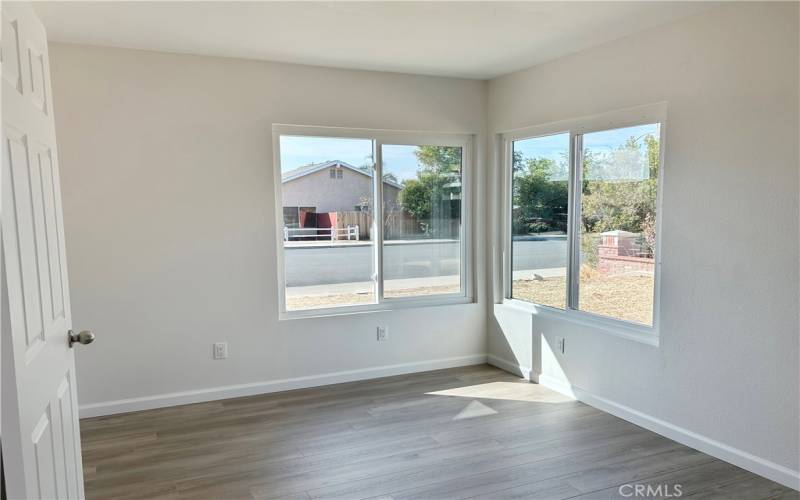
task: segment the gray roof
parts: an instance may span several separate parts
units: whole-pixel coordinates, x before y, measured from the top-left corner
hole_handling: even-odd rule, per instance
[[[354,166],[339,160],[332,160],[324,162],[305,165],[288,171],[282,172],[282,184],[316,172],[330,168],[346,168],[371,178],[373,175],[373,170],[365,170]],[[402,185],[390,179],[385,178],[384,183],[402,190]]]

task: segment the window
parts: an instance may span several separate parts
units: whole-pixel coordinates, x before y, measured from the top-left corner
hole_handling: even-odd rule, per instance
[[[656,289],[658,192],[659,188],[661,122],[632,126],[586,131],[587,127],[575,127],[576,131],[507,140],[511,175],[510,192],[510,297],[572,313],[579,312],[650,327],[654,326],[654,306]]]
[[[511,252],[513,265],[512,278],[512,297],[548,306],[565,309],[567,293],[567,245],[569,170],[569,151],[570,137],[569,133],[514,141],[512,155],[512,245]]]
[[[292,228],[299,227],[299,207],[283,207],[283,218],[285,227]]]
[[[311,309],[370,303],[375,302],[373,248],[368,221],[355,217],[350,208],[357,202],[371,203],[373,195],[371,158],[373,149],[372,140],[358,139],[280,136],[281,194],[283,217],[280,225],[283,234],[284,292],[286,310]],[[329,166],[338,162],[329,158],[336,158],[340,164],[345,162],[363,173],[349,187],[337,181],[337,168]]]
[[[578,292],[578,306],[580,310],[624,320],[651,325],[653,320],[656,234],[657,186],[660,163],[659,154],[660,124],[641,126],[596,132],[583,135],[582,172],[580,206],[580,268]]]
[[[468,300],[467,241],[465,230],[466,210],[464,202],[467,184],[466,170],[469,136],[431,136],[363,131],[343,136],[326,135],[329,130],[277,125],[275,131],[280,174],[277,197],[283,209],[279,225],[282,236],[281,312],[296,315],[304,311],[340,311],[346,308],[357,310],[405,304],[464,302]]]
[[[301,218],[305,218],[307,213],[312,213],[316,212],[315,207],[289,207],[283,206],[283,216],[284,226],[287,228],[298,228],[300,223]]]
[[[462,259],[461,250],[461,208],[463,147],[440,146],[382,145],[383,171],[383,226],[384,230],[383,247],[384,297],[405,297],[460,292]]]

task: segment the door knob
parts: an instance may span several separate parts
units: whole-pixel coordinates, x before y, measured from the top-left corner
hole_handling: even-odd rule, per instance
[[[70,329],[68,332],[69,343],[69,347],[72,347],[74,343],[89,344],[93,342],[95,338],[95,336],[91,331],[85,330],[78,333],[77,334]]]

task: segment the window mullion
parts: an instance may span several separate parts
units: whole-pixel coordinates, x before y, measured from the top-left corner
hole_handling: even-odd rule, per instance
[[[471,268],[470,264],[472,257],[467,241],[471,241],[472,233],[471,213],[467,211],[473,207],[471,176],[471,170],[470,166],[472,141],[470,141],[461,147],[461,168],[460,175],[461,189],[460,198],[459,256],[460,260],[459,281],[460,293],[468,296],[472,293],[470,289],[472,285],[471,272]]]
[[[378,304],[384,302],[383,254],[383,190],[382,145],[381,141],[375,140],[373,143],[374,150],[373,155],[374,160],[373,173],[373,229],[375,277],[375,292]]]
[[[582,190],[583,134],[575,134],[572,138],[572,151],[570,157],[569,202],[568,233],[568,262],[567,274],[568,278],[567,303],[567,309],[578,309],[579,301],[580,255],[581,246],[580,241],[581,201]]]
[[[503,138],[503,144],[501,160],[506,166],[502,180],[504,191],[503,189],[502,210],[505,215],[504,225],[502,229],[502,234],[504,243],[504,255],[502,264],[504,267],[504,275],[507,277],[503,292],[505,298],[513,299],[513,190],[513,179],[514,175],[513,154],[513,141]]]

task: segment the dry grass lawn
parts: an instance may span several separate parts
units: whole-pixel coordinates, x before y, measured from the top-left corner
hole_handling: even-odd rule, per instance
[[[293,297],[287,297],[287,310],[295,310],[352,305],[366,304],[374,302],[374,298],[371,293],[359,294],[349,293],[351,294],[337,294]],[[391,298],[450,293],[456,293],[460,290],[458,286],[446,285],[432,286],[393,290],[389,289],[385,290],[385,296]]]
[[[653,293],[654,281],[652,276],[627,275],[613,276],[606,276],[585,267],[581,274],[580,310],[650,325],[652,323]],[[513,294],[514,298],[558,308],[565,308],[566,279],[562,277],[553,278],[514,280],[513,285]],[[374,299],[371,293],[348,293],[340,294],[287,297],[287,310],[297,310],[373,303]],[[386,290],[386,297],[402,297],[428,295],[457,292],[459,287],[450,285],[441,285],[394,290]]]
[[[650,276],[627,275],[613,276],[604,276],[596,272],[581,272],[580,310],[650,325],[652,321],[654,278]],[[559,308],[565,308],[566,296],[566,279],[562,277],[533,280],[514,280],[512,290],[514,298]]]

